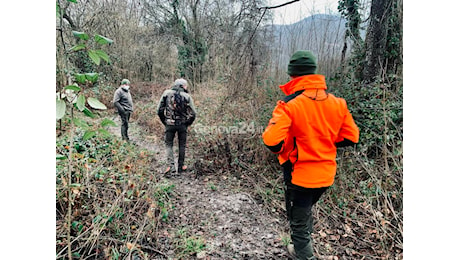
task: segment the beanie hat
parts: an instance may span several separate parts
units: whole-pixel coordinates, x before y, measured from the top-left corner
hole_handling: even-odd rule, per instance
[[[174,87],[178,87],[183,86],[181,87],[187,86],[187,81],[185,79],[181,78],[180,79],[176,79],[174,83]]]
[[[130,83],[131,82],[127,79],[123,79],[121,82],[121,85],[129,85]]]
[[[303,50],[299,50],[294,53],[290,59],[287,72],[290,76],[300,76],[304,75],[315,74],[316,72],[317,65],[315,56],[309,51]]]

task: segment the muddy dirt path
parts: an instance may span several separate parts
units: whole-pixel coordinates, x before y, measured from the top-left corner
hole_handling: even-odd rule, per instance
[[[134,122],[130,122],[129,134],[132,142],[140,147],[154,152],[154,163],[152,167],[162,181],[166,179],[175,185],[173,200],[174,208],[168,217],[170,226],[172,230],[168,230],[169,234],[184,234],[190,241],[203,242],[206,246],[199,252],[191,253],[186,256],[182,255],[182,259],[287,259],[286,251],[280,238],[281,225],[277,219],[273,217],[245,191],[232,188],[231,179],[218,180],[222,178],[210,179],[195,173],[193,169],[179,175],[166,178],[161,172],[165,169],[166,163],[164,144],[161,137],[144,136],[143,131]],[[177,259],[178,249],[170,245],[165,248],[172,248],[166,254],[172,258]],[[112,127],[109,131],[120,137],[120,127]],[[114,121],[120,126],[120,121],[118,117]],[[177,149],[175,155],[177,161]],[[190,153],[186,151],[186,157]],[[187,250],[182,248],[182,252]]]

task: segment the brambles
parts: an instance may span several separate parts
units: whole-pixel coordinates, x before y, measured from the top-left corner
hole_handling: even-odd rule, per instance
[[[150,151],[140,150],[133,145],[121,141],[112,137],[97,137],[87,140],[82,139],[83,133],[77,131],[74,141],[74,163],[71,188],[72,194],[71,237],[72,257],[94,255],[101,258],[110,257],[114,259],[126,257],[132,250],[127,247],[129,243],[137,245],[136,252],[145,256],[159,255],[150,249],[152,243],[158,240],[157,230],[167,221],[167,212],[172,208],[170,197],[175,187],[168,182],[158,182],[155,175],[151,170],[152,158]],[[66,235],[66,204],[68,197],[66,190],[66,179],[62,176],[65,172],[67,160],[57,160],[56,167],[56,259],[63,259],[68,243]],[[56,146],[60,153],[67,157],[69,153],[69,138],[65,135],[57,140]]]

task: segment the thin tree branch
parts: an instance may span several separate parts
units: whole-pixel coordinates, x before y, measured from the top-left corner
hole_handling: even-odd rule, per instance
[[[285,6],[291,4],[295,2],[299,2],[301,0],[292,0],[292,1],[281,4],[276,6],[266,7],[262,7],[259,9],[273,9]]]
[[[71,17],[68,16],[67,13],[64,13],[62,17],[68,22],[72,30],[78,30],[78,29],[75,24],[71,18]]]

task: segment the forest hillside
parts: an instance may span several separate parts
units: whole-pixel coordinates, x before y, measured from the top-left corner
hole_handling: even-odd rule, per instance
[[[313,14],[293,25],[274,25],[271,21],[274,7],[262,0],[186,1],[126,0],[102,1],[58,0],[56,4],[56,259],[288,259],[286,246],[291,243],[285,209],[283,175],[277,159],[263,144],[261,134],[267,125],[277,101],[285,98],[278,86],[290,81],[286,72],[289,56],[298,49],[312,50],[318,58],[318,74],[325,74],[329,92],[345,99],[360,131],[360,142],[356,147],[338,148],[336,180],[314,208],[314,250],[319,259],[403,259],[403,165],[402,0],[340,1],[337,15]],[[182,77],[189,81],[189,92],[194,99],[198,117],[188,131],[186,162],[190,169],[180,175],[170,176],[163,174],[166,167],[164,127],[157,115],[157,106],[163,91],[172,87],[174,80]],[[134,108],[129,124],[130,142],[123,141],[120,134],[121,121],[112,104],[114,93],[123,78],[130,79]]]

